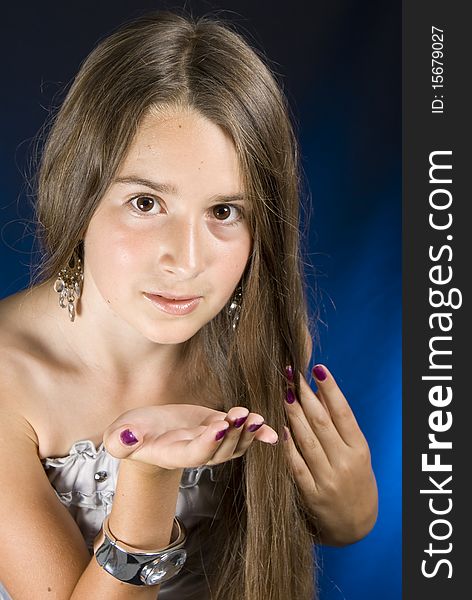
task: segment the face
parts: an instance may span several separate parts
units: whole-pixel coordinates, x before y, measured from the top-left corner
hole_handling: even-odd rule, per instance
[[[245,269],[251,250],[251,238],[245,214],[249,208],[244,199],[236,152],[232,141],[221,128],[195,112],[177,112],[164,116],[149,115],[142,122],[126,157],[91,220],[84,239],[84,296],[87,292],[106,311],[112,311],[114,318],[118,317],[151,341],[168,344],[185,342],[223,309],[232,295]],[[179,307],[156,297],[159,293],[180,298],[199,297],[190,313],[185,311],[186,301]]]

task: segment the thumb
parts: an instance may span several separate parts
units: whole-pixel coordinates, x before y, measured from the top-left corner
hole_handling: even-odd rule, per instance
[[[119,459],[127,458],[139,448],[143,443],[144,434],[134,425],[121,424],[117,429],[111,431],[106,430],[103,436],[103,443],[108,453]]]

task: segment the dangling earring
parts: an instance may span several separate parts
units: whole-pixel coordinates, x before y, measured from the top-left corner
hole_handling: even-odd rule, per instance
[[[228,314],[232,322],[232,327],[235,331],[238,323],[241,310],[242,298],[242,286],[238,286],[231,301],[230,306],[228,310]]]
[[[63,308],[68,307],[70,322],[74,321],[76,312],[74,302],[81,297],[83,276],[81,259],[74,252],[66,267],[60,271],[54,285],[54,289],[59,295],[59,305]]]

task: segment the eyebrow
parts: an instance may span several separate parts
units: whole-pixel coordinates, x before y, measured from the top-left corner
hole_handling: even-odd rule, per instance
[[[119,183],[127,185],[141,185],[152,189],[157,192],[161,193],[177,195],[179,190],[173,184],[156,182],[145,178],[134,176],[127,176],[125,177],[118,177],[114,179],[113,183]],[[209,201],[228,202],[245,202],[245,196],[241,193],[236,194],[227,195],[221,194],[217,194],[210,197]]]

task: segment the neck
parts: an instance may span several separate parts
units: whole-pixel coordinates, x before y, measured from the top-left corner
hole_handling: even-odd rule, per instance
[[[136,382],[142,385],[147,381],[151,384],[157,380],[161,380],[176,373],[181,359],[183,344],[160,344],[149,340],[118,316],[112,312],[93,285],[86,288],[76,305],[76,316],[74,322],[69,321],[68,311],[59,307],[57,294],[50,282],[43,285],[48,314],[54,316],[60,343],[65,351],[73,356],[90,371],[100,373],[109,380],[119,382]]]

